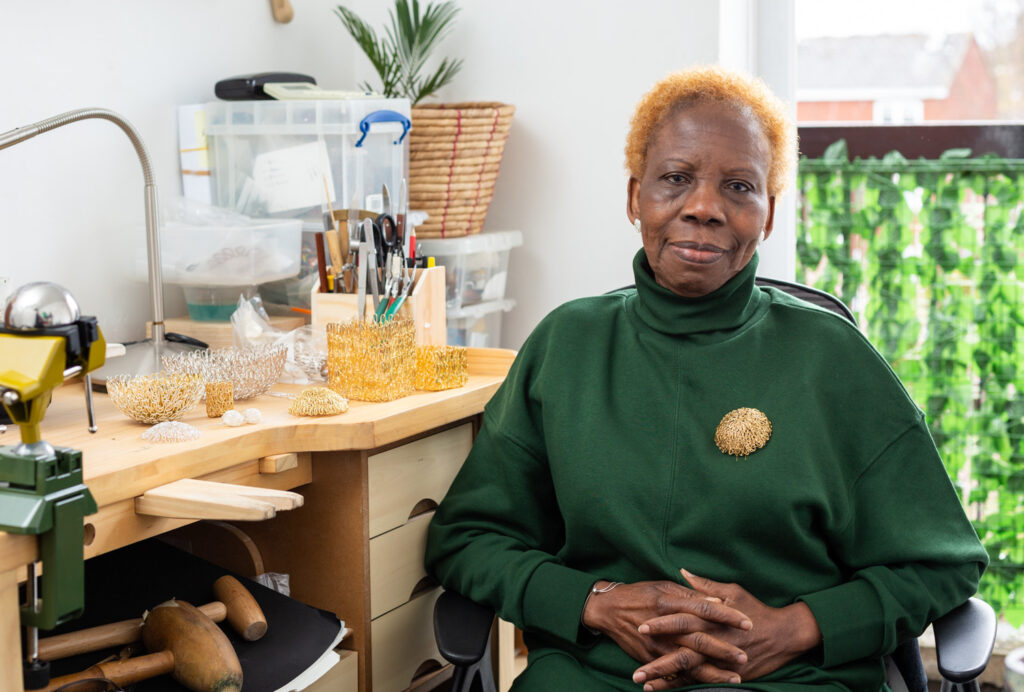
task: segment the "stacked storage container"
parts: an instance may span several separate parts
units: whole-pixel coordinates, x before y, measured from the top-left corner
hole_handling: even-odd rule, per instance
[[[254,217],[299,219],[303,220],[302,261],[299,277],[261,286],[261,293],[268,302],[308,307],[310,290],[316,276],[314,233],[323,229],[321,210],[328,198],[335,209],[348,208],[354,201],[361,209],[382,212],[382,188],[387,184],[393,205],[397,203],[402,180],[407,178],[409,162],[408,131],[411,125],[409,100],[372,97],[331,100],[305,100],[217,101],[204,105],[206,139],[209,153],[211,203]]]
[[[505,297],[510,249],[523,245],[521,231],[502,231],[445,239],[417,240],[417,256],[430,255],[436,257],[436,263],[445,267],[446,281],[446,312],[448,344],[474,347],[501,347],[501,317],[515,306],[515,301]]]

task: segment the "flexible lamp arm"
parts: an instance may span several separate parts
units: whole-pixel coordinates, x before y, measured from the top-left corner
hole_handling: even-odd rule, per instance
[[[162,288],[162,270],[157,217],[158,197],[150,159],[144,144],[135,128],[121,116],[112,111],[99,108],[85,108],[70,111],[0,134],[0,150],[7,148],[43,133],[77,121],[96,118],[110,121],[117,125],[129,138],[139,158],[143,171],[145,186],[145,219],[147,238],[147,253],[149,284],[153,323],[151,333],[152,339],[159,344],[164,338],[164,323]]]

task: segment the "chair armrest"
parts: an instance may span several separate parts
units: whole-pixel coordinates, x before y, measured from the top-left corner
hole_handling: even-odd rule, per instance
[[[996,634],[996,616],[991,606],[974,597],[933,623],[937,662],[940,673],[948,681],[959,684],[975,679],[985,670],[993,648]]]
[[[490,608],[476,603],[453,591],[445,591],[436,602],[434,612],[434,632],[439,651],[446,660],[457,666],[468,667],[480,660],[486,649],[495,615]]]

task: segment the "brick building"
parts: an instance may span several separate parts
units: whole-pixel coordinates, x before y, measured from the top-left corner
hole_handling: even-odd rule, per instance
[[[996,118],[997,98],[995,80],[973,35],[964,33],[939,37],[920,35],[888,35],[803,39],[798,44],[798,63],[797,112],[799,121],[863,121],[894,124],[941,120],[982,120]]]

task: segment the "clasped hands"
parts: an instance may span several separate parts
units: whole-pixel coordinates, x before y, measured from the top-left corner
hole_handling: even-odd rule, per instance
[[[758,678],[779,668],[819,644],[822,635],[810,610],[802,601],[779,609],[767,606],[739,585],[717,582],[680,570],[692,589],[670,581],[652,581],[621,585],[605,593],[595,593],[587,602],[583,615],[583,624],[608,636],[632,657],[643,664],[634,673],[633,680],[647,691],[664,690],[692,684],[737,683]],[[607,583],[600,582],[594,586],[600,588]]]

